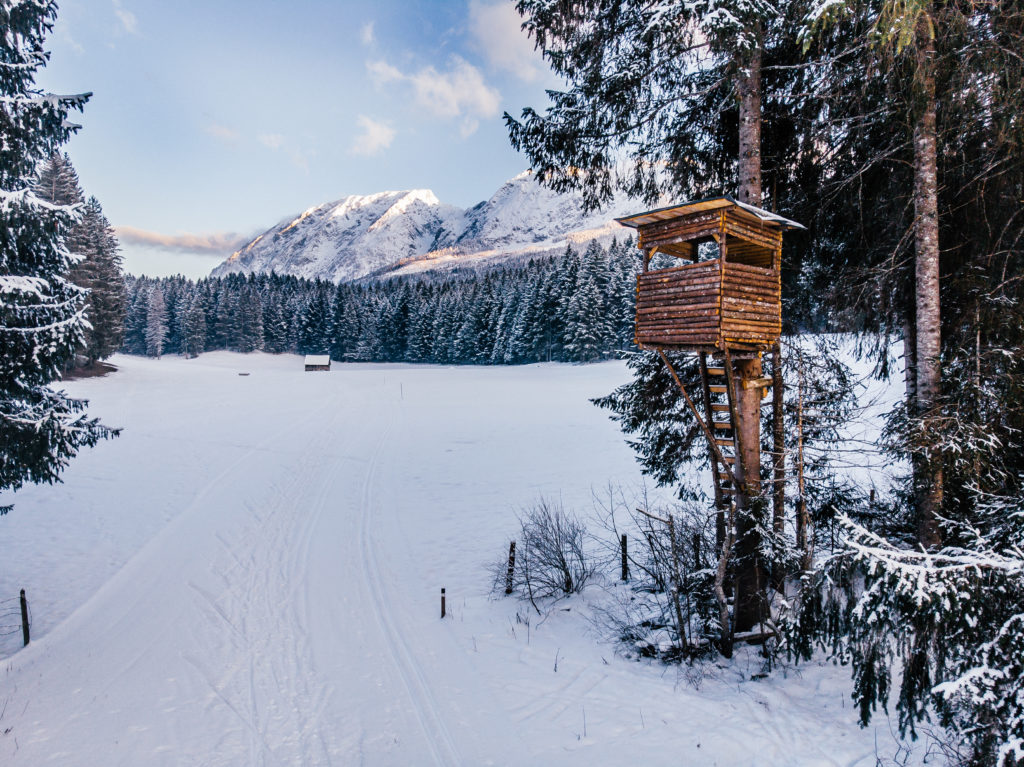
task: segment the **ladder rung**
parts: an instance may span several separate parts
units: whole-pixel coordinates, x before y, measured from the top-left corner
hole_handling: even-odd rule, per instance
[[[728,464],[735,464],[736,458],[735,456],[727,456],[723,455],[724,462]]]
[[[721,430],[732,430],[733,427],[730,421],[712,421],[711,424],[713,428]]]
[[[729,405],[725,403],[712,403],[711,407],[712,411],[719,412],[728,412],[730,409]]]
[[[707,370],[708,375],[721,376],[725,376],[725,369],[722,367],[708,367]]]
[[[715,442],[718,446],[725,447],[735,447],[735,443],[733,439],[729,438],[716,438]]]
[[[712,385],[709,385],[709,391],[712,393],[727,393],[728,389],[727,385],[721,384],[722,385],[716,384]]]

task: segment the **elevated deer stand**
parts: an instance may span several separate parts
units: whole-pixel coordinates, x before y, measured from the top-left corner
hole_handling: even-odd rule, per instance
[[[755,565],[739,567],[733,626],[738,631],[747,631],[763,620],[762,590],[765,580],[757,556],[759,542],[752,506],[761,502],[760,471],[760,405],[772,381],[762,375],[761,353],[773,347],[781,333],[781,251],[783,230],[803,227],[797,223],[725,196],[645,212],[618,219],[618,223],[638,230],[638,246],[643,252],[643,272],[637,277],[636,344],[659,352],[708,441],[714,484],[719,547],[726,543],[725,507],[734,499],[737,511],[737,554]],[[703,417],[664,352],[687,352],[699,355]],[[658,253],[693,262],[669,268],[649,270],[651,258]],[[710,259],[700,261],[701,244],[709,244]]]

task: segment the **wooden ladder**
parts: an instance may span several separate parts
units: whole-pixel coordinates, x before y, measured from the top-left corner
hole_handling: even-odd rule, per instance
[[[732,406],[725,367],[708,365],[706,353],[700,353],[700,369],[707,424],[712,431],[716,443],[727,466],[721,464],[715,452],[709,449],[714,481],[716,507],[725,508],[727,497],[737,492],[730,472],[735,469],[738,456],[735,427],[732,421]]]

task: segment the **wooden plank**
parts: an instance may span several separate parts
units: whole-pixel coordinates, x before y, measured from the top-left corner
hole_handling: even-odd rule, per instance
[[[717,226],[696,230],[692,232],[654,238],[649,239],[645,238],[643,242],[644,247],[657,246],[673,245],[681,243],[710,238],[719,232]]]
[[[688,273],[705,269],[717,273],[719,268],[717,260],[704,261],[650,271],[637,276],[644,278],[649,278],[664,274],[671,274],[684,272]]]
[[[689,316],[695,314],[711,313],[712,314],[719,315],[720,308],[717,301],[687,304],[683,305],[677,304],[642,306],[638,306],[637,314],[641,315],[654,314],[665,314],[671,316]]]
[[[743,321],[732,318],[725,318],[720,322],[724,332],[732,332],[741,333],[748,330],[757,333],[763,332],[768,333],[774,333],[781,330],[781,323],[747,321]]]
[[[732,283],[726,283],[723,287],[723,297],[730,297],[742,300],[750,300],[768,303],[781,304],[781,291],[764,288],[759,288],[748,285],[739,285]]]
[[[674,340],[681,343],[705,343],[714,344],[718,339],[718,334],[699,331],[686,332],[682,331],[656,331],[654,332],[644,332],[638,333],[638,337],[644,342],[672,341]]]
[[[753,244],[759,245],[767,249],[772,250],[778,246],[779,242],[769,237],[766,237],[757,232],[735,224],[731,222],[727,222],[725,229],[727,236],[731,235],[738,238]]]
[[[665,279],[671,280],[676,279],[707,279],[712,278],[719,279],[720,271],[716,262],[709,267],[707,262],[698,262],[693,264],[685,264],[689,269],[674,268],[657,270],[638,275],[638,282],[643,283],[655,282]]]
[[[704,321],[720,323],[721,319],[720,312],[714,309],[705,309],[691,312],[674,311],[656,312],[649,312],[644,314],[636,313],[635,318],[637,322],[648,322],[662,320],[699,321]]]
[[[657,324],[673,324],[682,325],[686,324],[691,325],[704,324],[716,327],[721,324],[720,318],[714,314],[694,314],[696,315],[678,316],[638,316],[637,323],[642,326],[647,327]]]
[[[762,270],[768,274],[757,275],[737,273],[727,269],[726,273],[722,278],[724,282],[757,287],[769,287],[777,289],[781,286],[777,274],[767,269]],[[747,266],[743,264],[735,264],[729,263],[726,267],[737,266]]]
[[[699,226],[708,222],[718,222],[720,218],[718,209],[673,218],[662,221],[649,223],[638,227],[638,233],[646,235],[650,234],[654,235],[663,234],[681,228]]]
[[[720,304],[721,292],[716,289],[710,289],[705,286],[695,286],[691,287],[682,287],[644,290],[637,295],[636,300],[638,304],[653,305],[661,305],[677,303],[697,303],[702,302]]]
[[[722,308],[735,311],[742,311],[747,310],[757,312],[776,312],[780,310],[781,304],[775,301],[751,299],[743,295],[732,295],[726,293],[722,296],[721,303]]]
[[[735,227],[749,232],[753,235],[781,243],[782,237],[782,229],[777,225],[763,220],[738,208],[733,208],[725,211],[726,225]]]
[[[658,327],[666,327],[689,328],[705,327],[709,329],[717,329],[720,324],[717,318],[699,317],[692,318],[659,318],[643,320],[637,323],[637,327],[647,329]]]
[[[717,287],[720,283],[720,278],[716,275],[707,275],[702,274],[695,276],[686,275],[674,276],[668,276],[653,280],[644,280],[638,283],[638,289],[641,291],[674,287],[683,287],[687,286],[696,287],[700,286],[705,287]]]
[[[741,274],[749,274],[766,277],[775,275],[774,270],[744,264],[730,263],[726,263],[725,268],[725,273],[733,272]]]
[[[746,289],[765,292],[774,295],[781,295],[780,285],[777,282],[765,280],[760,281],[752,279],[739,279],[733,276],[729,275],[722,280],[722,284],[727,287],[734,287],[738,289]]]

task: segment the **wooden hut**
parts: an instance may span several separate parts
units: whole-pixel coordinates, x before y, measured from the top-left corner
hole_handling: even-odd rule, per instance
[[[306,355],[304,368],[306,372],[313,371],[329,371],[331,363],[330,355]]]
[[[662,208],[617,219],[618,223],[638,230],[638,246],[643,252],[643,272],[637,277],[636,342],[641,348],[719,353],[727,349],[741,353],[755,353],[769,348],[781,334],[781,252],[783,231],[804,226],[757,207],[741,203],[726,195]],[[655,270],[647,269],[653,255],[660,253],[692,262]],[[701,243],[714,243],[715,258],[698,261]]]

